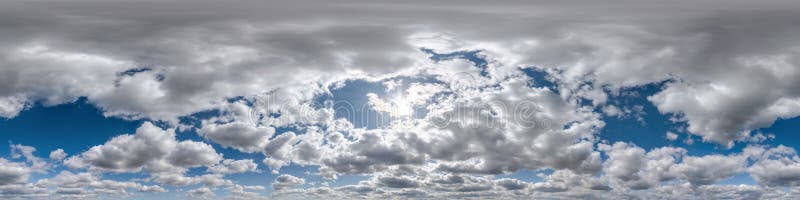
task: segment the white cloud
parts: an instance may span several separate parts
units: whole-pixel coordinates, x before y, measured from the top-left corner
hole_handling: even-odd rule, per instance
[[[144,192],[155,192],[160,193],[167,192],[167,190],[160,186],[156,185],[146,186],[147,185],[140,187],[139,191]]]
[[[12,162],[2,158],[0,158],[0,174],[0,185],[5,185],[19,183],[24,183],[28,178],[30,176],[31,170],[23,163]]]
[[[11,154],[12,158],[18,158],[23,157],[26,162],[30,164],[30,170],[40,173],[45,173],[53,166],[45,160],[36,156],[32,153],[36,151],[34,147],[17,144],[10,144]]]
[[[43,188],[29,183],[27,184],[0,185],[0,197],[10,199],[37,199],[46,198],[48,194],[47,188]]]
[[[211,199],[215,197],[215,193],[210,189],[206,187],[203,187],[191,190],[190,190],[186,192],[188,197],[195,199]]]
[[[766,149],[759,147],[749,147],[745,149],[746,152],[750,150],[755,158],[755,163],[747,169],[747,172],[760,184],[768,186],[796,186],[800,185],[800,159],[794,149],[783,145],[770,149]]]
[[[268,198],[260,194],[261,193],[252,192],[252,190],[262,190],[266,189],[262,186],[249,186],[235,185],[230,187],[226,190],[228,190],[230,194],[225,197],[227,199],[244,199],[242,200],[251,199],[268,199]]]
[[[57,105],[84,97],[108,116],[166,122],[166,126],[186,128],[177,118],[203,111],[219,111],[220,115],[203,120],[196,130],[205,140],[243,152],[265,154],[263,161],[274,174],[289,164],[320,166],[320,175],[330,179],[342,174],[372,175],[371,182],[349,187],[307,189],[310,194],[358,194],[374,197],[396,195],[412,198],[439,196],[422,186],[437,185],[461,198],[491,193],[500,197],[562,195],[566,198],[668,197],[690,192],[707,198],[756,197],[775,192],[756,186],[737,187],[708,185],[746,171],[763,186],[796,186],[797,157],[793,154],[775,154],[773,158],[761,158],[748,168],[748,156],[738,154],[687,156],[686,149],[667,147],[644,149],[628,143],[604,144],[598,133],[605,125],[600,115],[643,118],[644,105],[625,106],[608,104],[619,89],[666,82],[648,100],[663,114],[671,115],[674,121],[687,124],[686,144],[694,141],[691,135],[729,147],[738,141],[763,142],[764,138],[749,132],[800,115],[800,103],[797,37],[795,3],[769,0],[765,2],[704,0],[700,3],[676,3],[667,9],[636,1],[527,4],[518,2],[463,1],[456,10],[450,2],[373,2],[346,0],[342,5],[246,1],[222,6],[217,2],[131,2],[131,7],[159,7],[143,10],[100,3],[74,5],[71,0],[44,7],[32,2],[0,7],[0,108],[0,117],[11,118],[34,104]],[[224,174],[256,171],[254,160],[225,160],[209,143],[176,140],[174,129],[160,129],[147,121],[133,134],[121,135],[64,160],[64,166],[96,172],[147,172],[153,182],[182,186],[203,183],[202,187],[188,192],[193,197],[213,197],[212,187],[228,185],[235,194],[250,195],[224,178]],[[350,124],[333,120],[333,110],[316,105],[316,97],[330,94],[329,85],[349,79],[363,79],[385,84],[391,94],[367,96],[374,109],[408,117],[407,107],[422,106],[430,112],[422,119],[403,118],[390,126],[372,130],[356,129]],[[33,155],[34,147],[12,145],[12,157],[26,162],[2,161],[2,191],[29,193],[20,189],[32,172],[47,172],[52,164]],[[485,69],[463,59],[433,62],[419,48],[431,48],[438,53],[476,49],[487,62]],[[522,170],[556,169],[544,182],[529,184],[509,179],[495,181],[472,176],[513,173]],[[402,167],[426,168],[425,173],[453,173],[461,175],[434,183],[386,173]],[[545,89],[518,69],[531,68],[546,72],[558,87]],[[389,77],[425,78],[433,83],[412,83],[404,90]],[[53,192],[79,198],[92,194],[75,188],[59,188]],[[187,169],[205,166],[210,174],[185,177]],[[297,180],[275,182],[289,194]],[[52,163],[67,157],[63,150],[50,152]],[[677,141],[678,135],[668,131],[665,138]],[[277,133],[276,129],[290,127],[297,131]],[[586,178],[603,170],[603,178]],[[682,183],[663,187],[666,180]],[[119,190],[103,187],[98,192]],[[102,10],[107,12],[81,12],[85,10]]]
[[[258,152],[266,145],[267,141],[274,133],[275,129],[271,127],[255,126],[254,125],[242,122],[231,122],[233,123],[221,124],[208,124],[203,126],[203,128],[198,130],[198,134],[216,143],[218,143],[226,147],[230,147],[245,152]]]
[[[26,106],[26,104],[25,100],[18,97],[11,96],[11,97],[0,98],[0,116],[7,118],[12,118],[18,115],[19,112],[23,110]]]
[[[233,185],[232,181],[223,178],[224,174],[207,174],[195,176],[187,177],[182,174],[174,173],[161,173],[159,174],[153,174],[151,178],[154,182],[171,185],[175,186],[180,187],[191,185],[196,185],[200,184],[206,187],[212,188],[220,186],[228,186]]]
[[[133,135],[127,134],[114,137],[102,145],[95,146],[80,154],[69,158],[63,163],[72,168],[88,168],[94,170],[121,172],[137,172],[145,167],[150,173],[166,171],[183,171],[187,168],[202,166],[209,166],[217,163],[223,158],[209,145],[201,142],[191,141],[176,141],[174,129],[164,130],[148,122],[144,122]]]
[[[249,172],[253,172],[257,171],[257,164],[251,159],[236,160],[230,159],[224,159],[218,164],[208,167],[208,171],[212,173],[225,174],[240,173]]]
[[[713,184],[719,181],[730,178],[739,173],[744,172],[748,164],[748,158],[753,154],[747,151],[737,154],[723,155],[687,156],[687,150],[681,148],[667,147],[657,148],[647,152],[641,148],[626,143],[618,142],[613,145],[601,144],[599,148],[606,152],[610,158],[606,162],[604,170],[606,175],[616,180],[623,186],[638,190],[661,186],[662,182],[675,180],[686,181],[694,187]]]
[[[676,171],[682,175],[684,179],[685,179],[694,186],[714,184],[715,182],[733,177],[737,173],[743,172],[747,164],[747,158],[743,156],[706,155],[698,157],[692,156],[684,157],[682,163],[676,166]]]
[[[274,171],[271,172],[275,173],[283,166],[288,164],[287,160],[290,160],[291,144],[287,144],[294,140],[295,136],[294,132],[286,132],[270,140],[264,149],[264,153],[267,157],[262,161]]]
[[[675,141],[678,137],[679,136],[675,133],[670,131],[667,131],[666,134],[665,138],[668,140],[673,141]]]
[[[613,105],[607,105],[602,108],[603,113],[607,115],[608,116],[615,117],[623,115],[622,110],[621,110],[617,107]]]
[[[294,187],[305,183],[305,180],[288,174],[283,174],[279,176],[278,176],[272,184],[273,189],[276,190],[282,190]]]
[[[67,155],[64,151],[64,150],[59,148],[59,149],[54,150],[49,154],[49,158],[52,160],[56,161],[60,161],[64,159]]]
[[[633,146],[629,146],[625,143],[617,142],[613,146],[601,145],[599,148],[605,151],[609,157],[606,161],[606,166],[604,167],[604,171],[607,175],[625,182],[629,182],[644,181],[643,174],[640,174],[646,163],[645,151],[643,149]]]
[[[97,175],[85,172],[83,173],[74,173],[67,171],[61,171],[55,177],[38,180],[35,184],[37,187],[54,189],[56,196],[68,197],[96,198],[100,195],[107,195],[121,197],[129,195],[131,191],[146,192],[166,192],[165,189],[157,185],[143,185],[137,182],[127,181],[104,180]],[[48,194],[44,192],[42,194]]]

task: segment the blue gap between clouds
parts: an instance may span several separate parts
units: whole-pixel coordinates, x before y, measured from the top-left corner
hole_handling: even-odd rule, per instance
[[[433,50],[434,49],[424,48],[419,49],[425,53],[432,55],[428,58],[437,62],[445,60],[460,59],[465,59],[472,62],[475,66],[481,69],[480,75],[485,77],[488,76],[487,67],[488,63],[479,53],[482,51],[478,50],[470,50],[458,51],[446,53],[438,53]]]
[[[381,127],[391,124],[393,118],[389,114],[376,111],[369,105],[368,93],[376,94],[381,99],[386,101],[389,96],[397,92],[404,92],[413,83],[442,83],[432,77],[396,77],[392,78],[373,82],[361,79],[346,80],[341,87],[330,89],[331,94],[327,95],[321,95],[315,99],[315,105],[322,105],[331,106],[334,110],[334,118],[337,119],[343,118],[352,123],[355,128],[375,129]],[[382,83],[386,81],[399,81],[403,83],[393,90],[391,94],[387,92],[387,87]],[[427,112],[423,107],[418,107],[413,110],[412,115],[416,118],[421,118],[425,116]]]
[[[328,102],[333,106],[335,119],[344,118],[351,122],[355,128],[377,129],[376,128],[389,124],[389,116],[384,116],[387,114],[374,111],[368,104],[369,101],[367,95],[369,93],[373,93],[381,97],[386,96],[386,88],[381,82],[371,82],[364,80],[347,80],[341,88],[332,88]]]

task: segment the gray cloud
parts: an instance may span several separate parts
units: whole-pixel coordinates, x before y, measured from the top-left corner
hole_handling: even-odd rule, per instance
[[[31,170],[27,166],[22,163],[11,162],[5,159],[0,158],[0,165],[2,165],[0,172],[0,185],[5,185],[17,183],[23,183],[27,180],[30,175]]]
[[[207,141],[244,152],[265,154],[263,161],[274,174],[288,164],[317,165],[325,179],[344,174],[371,175],[374,181],[350,187],[291,190],[303,180],[284,174],[272,186],[287,193],[300,191],[315,195],[440,197],[423,186],[435,186],[453,197],[479,197],[483,194],[505,197],[561,195],[565,198],[666,198],[690,194],[711,198],[781,196],[765,187],[798,185],[797,153],[772,153],[773,158],[757,158],[743,154],[688,156],[685,149],[665,147],[648,150],[627,143],[603,144],[597,133],[605,125],[596,107],[610,116],[627,116],[628,111],[605,104],[621,88],[669,81],[655,94],[647,98],[660,112],[688,125],[684,132],[727,147],[751,137],[749,132],[799,115],[798,26],[795,22],[800,5],[790,1],[701,0],[692,2],[590,1],[406,1],[402,2],[349,0],[336,2],[282,1],[239,1],[230,4],[211,1],[158,1],[114,2],[87,0],[53,2],[10,1],[0,8],[0,117],[11,118],[38,103],[48,106],[66,103],[85,97],[107,116],[168,122],[168,126],[181,127],[178,117],[215,109],[224,114],[203,121],[196,132]],[[225,160],[208,143],[176,140],[174,129],[161,129],[147,122],[133,134],[122,135],[63,160],[65,166],[97,172],[148,172],[152,181],[179,186],[202,184],[201,188],[187,192],[192,197],[212,198],[214,186],[229,186],[242,195],[249,195],[221,174],[257,171],[253,160]],[[419,90],[431,111],[424,119],[406,120],[414,126],[364,130],[334,119],[332,110],[312,106],[315,97],[331,92],[327,89],[349,79],[382,80],[397,77],[431,77],[440,83]],[[17,158],[25,157],[25,163],[0,160],[0,192],[35,194],[23,186],[32,171],[46,170],[49,163],[32,155],[33,147],[15,146]],[[488,65],[482,70],[463,60],[433,62],[419,49],[424,47],[439,52],[478,50]],[[520,170],[556,169],[544,182],[529,184],[510,179],[492,181],[472,176],[514,173]],[[533,84],[519,71],[520,67],[546,71],[557,85],[558,92]],[[711,184],[746,171],[762,186],[732,187]],[[537,113],[519,113],[502,105],[513,105],[533,101]],[[61,188],[53,191],[78,198],[89,194],[76,188]],[[186,177],[185,171],[197,167],[207,167],[209,174]],[[446,173],[423,181],[403,177],[411,174],[423,177],[427,173]],[[416,169],[403,175],[385,174],[402,166]],[[370,99],[375,108],[378,102],[399,103],[376,95]],[[471,77],[466,84],[449,79],[462,74]],[[300,130],[276,134],[276,128],[294,126]],[[67,154],[54,151],[49,158],[61,161]],[[278,97],[277,105],[262,105]],[[499,124],[473,123],[488,119]],[[529,126],[544,121],[549,127]],[[141,185],[143,191],[162,191]],[[661,185],[671,180],[682,184]],[[452,123],[441,126],[441,119]],[[526,121],[532,116],[541,121]]]
[[[747,147],[744,151],[755,159],[755,163],[748,168],[747,171],[757,182],[763,185],[772,187],[779,186],[798,186],[800,183],[800,159],[794,149],[781,145],[777,147],[766,149],[762,147]]]
[[[281,174],[283,175],[278,176],[272,184],[273,189],[278,190],[282,190],[300,185],[305,183],[305,180],[291,175],[285,174]]]
[[[256,127],[250,124],[239,122],[232,123],[218,125],[216,124],[210,124],[198,130],[198,134],[199,134],[208,139],[227,147],[231,147],[244,152],[256,152],[261,150],[266,145],[267,141],[275,132],[274,128],[268,127]]]
[[[249,172],[253,172],[257,171],[258,165],[251,159],[236,160],[230,159],[226,159],[217,164],[209,167],[208,170],[209,172],[223,174],[240,173]]]

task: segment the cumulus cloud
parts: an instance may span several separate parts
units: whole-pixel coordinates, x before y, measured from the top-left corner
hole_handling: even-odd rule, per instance
[[[144,192],[151,192],[160,193],[167,192],[167,190],[162,187],[157,185],[153,185],[149,186],[146,185],[139,188],[139,191]]]
[[[214,192],[210,189],[206,187],[203,187],[199,188],[187,191],[186,194],[189,197],[195,199],[211,199],[215,197],[215,196]]]
[[[294,187],[305,183],[305,180],[288,174],[283,174],[279,176],[278,176],[272,184],[273,189],[276,190],[282,190]]]
[[[66,171],[63,171],[54,177],[43,179],[36,182],[36,186],[54,188],[56,194],[68,197],[77,197],[96,198],[97,195],[109,195],[124,196],[129,194],[129,191],[152,192],[165,192],[167,190],[157,185],[145,185],[135,182],[104,180],[97,176],[90,173],[74,173]]]
[[[776,0],[758,2],[705,0],[695,3],[676,3],[665,9],[662,5],[628,0],[612,2],[545,2],[541,3],[461,1],[455,10],[450,2],[378,2],[355,0],[332,3],[242,1],[223,5],[218,2],[144,1],[125,5],[90,0],[80,1],[14,3],[0,9],[0,117],[12,118],[34,105],[53,106],[85,98],[106,116],[164,123],[144,122],[134,133],[121,135],[69,157],[61,148],[49,153],[50,161],[34,156],[35,147],[11,145],[11,161],[0,157],[0,192],[34,194],[40,189],[25,186],[32,172],[47,172],[60,163],[81,173],[62,172],[41,185],[77,185],[52,189],[54,194],[78,198],[104,192],[118,194],[131,190],[163,192],[164,187],[100,180],[99,173],[147,173],[147,181],[176,186],[203,185],[186,193],[191,197],[214,198],[216,187],[225,186],[240,197],[253,197],[246,188],[224,178],[228,174],[259,171],[254,159],[225,159],[210,143],[248,154],[264,154],[262,162],[274,175],[288,165],[317,166],[325,180],[353,174],[371,177],[352,186],[293,189],[306,181],[283,173],[271,185],[283,194],[415,198],[522,197],[605,198],[667,198],[690,194],[710,198],[755,198],[785,194],[767,187],[797,186],[800,160],[788,147],[748,148],[746,152],[689,156],[686,149],[675,147],[643,148],[631,143],[607,144],[599,133],[605,126],[604,117],[644,119],[644,105],[613,105],[609,102],[624,88],[658,85],[653,94],[642,98],[673,121],[687,126],[659,136],[674,142],[680,134],[729,147],[741,141],[759,143],[767,140],[751,131],[800,115],[800,99],[797,40],[797,4]],[[334,110],[327,100],[334,89],[356,79],[385,86],[386,90],[359,93],[375,111],[388,112],[392,117],[390,125],[373,129],[357,128],[345,119],[336,119]],[[484,177],[528,170],[554,170],[537,183]],[[747,171],[761,186],[720,186],[712,184]],[[196,131],[203,141],[176,140],[176,130]],[[534,70],[546,73],[546,81],[531,78],[522,70]],[[202,168],[210,174],[186,174],[191,168]],[[473,52],[471,56],[449,56],[447,52]],[[422,116],[411,116],[416,108],[423,109]],[[196,125],[184,118],[199,119]]]
[[[136,172],[145,169],[152,173],[178,171],[182,172],[188,168],[217,164],[222,158],[210,145],[201,142],[191,141],[176,141],[174,129],[162,129],[149,122],[145,122],[137,129],[134,135],[129,134],[117,136],[101,145],[95,146],[80,154],[71,157],[63,163],[72,168],[87,168],[93,170],[120,172]]]
[[[235,185],[228,188],[226,189],[231,193],[224,198],[231,199],[266,199],[268,198],[254,191],[264,190],[265,188],[262,186],[251,186]]]
[[[49,154],[49,158],[52,160],[59,161],[65,159],[67,155],[64,151],[64,150],[59,148],[59,149],[54,150]]]
[[[181,187],[191,185],[202,185],[205,187],[214,188],[220,186],[226,186],[233,185],[233,181],[223,178],[224,174],[207,174],[195,176],[186,176],[182,174],[176,173],[160,173],[158,174],[153,174],[151,178],[154,182],[170,185]]]
[[[205,125],[202,129],[198,130],[198,134],[216,143],[245,152],[258,152],[266,145],[267,141],[275,132],[274,128],[268,127],[258,127],[242,122],[234,122],[220,125],[214,124]]]
[[[286,21],[265,20],[245,20],[249,14],[234,12],[224,18],[221,14],[213,19],[178,21],[168,20],[175,16],[164,13],[126,12],[132,16],[85,14],[88,19],[103,19],[100,23],[59,20],[59,16],[73,15],[72,9],[52,9],[47,18],[38,18],[11,10],[43,9],[29,4],[21,4],[16,9],[8,10],[13,19],[50,24],[49,26],[35,28],[26,24],[6,25],[19,31],[4,33],[22,36],[16,40],[3,40],[1,44],[11,50],[3,53],[4,73],[10,76],[3,90],[3,112],[5,117],[13,117],[30,102],[44,100],[50,105],[74,101],[77,97],[86,96],[110,115],[131,118],[145,117],[176,122],[176,117],[211,108],[224,102],[227,98],[258,94],[279,88],[319,82],[323,83],[349,76],[381,75],[396,72],[413,65],[414,60],[424,60],[424,54],[406,43],[407,28],[383,24],[341,24],[307,23],[306,27],[294,27]],[[120,30],[113,34],[104,35],[102,40],[93,39],[94,30]],[[58,71],[67,72],[38,83],[33,80]],[[101,42],[105,40],[126,41],[128,45],[120,46]],[[65,34],[31,34],[40,30],[48,30]],[[197,9],[217,7],[213,3],[203,2]],[[295,8],[290,5],[274,11],[283,13],[288,8]],[[250,6],[264,7],[262,3],[247,2]],[[317,17],[302,17],[308,22],[317,20]],[[60,27],[59,23],[69,23],[72,27]],[[58,63],[71,63],[68,67],[59,67]],[[42,84],[53,85],[58,87],[37,87]],[[155,2],[147,2],[139,5],[160,4]],[[121,27],[138,27],[121,31]],[[220,32],[219,27],[230,31]],[[135,16],[155,17],[150,19]],[[151,23],[162,24],[151,27]],[[116,22],[130,23],[125,25]]]
[[[253,172],[257,171],[257,164],[251,159],[238,160],[228,159],[224,159],[218,164],[208,167],[208,171],[213,173],[226,174],[236,173]]]
[[[748,161],[754,157],[753,148],[737,154],[723,155],[713,154],[701,156],[688,156],[685,148],[664,147],[653,149],[648,152],[641,148],[627,143],[619,142],[612,145],[601,144],[599,148],[606,152],[609,157],[605,162],[604,173],[609,178],[620,186],[636,190],[648,189],[660,186],[663,182],[676,180],[681,181],[686,181],[690,186],[695,187],[714,184],[719,181],[727,179],[745,171],[748,165]]]
[[[0,168],[0,185],[5,185],[17,183],[23,183],[27,180],[31,173],[31,169],[29,168],[23,163],[12,162],[2,158],[0,158],[0,165],[3,165]]]
[[[367,174],[381,171],[397,165],[422,165],[428,160],[434,161],[440,170],[458,173],[496,174],[513,172],[525,168],[532,169],[549,168],[568,169],[583,173],[596,173],[600,168],[600,154],[593,150],[593,136],[603,125],[597,114],[566,101],[547,88],[531,88],[526,84],[530,81],[519,71],[511,73],[496,74],[505,78],[495,80],[487,79],[475,79],[474,87],[460,88],[451,83],[449,90],[464,90],[457,94],[444,95],[443,99],[432,101],[429,107],[432,111],[423,119],[402,118],[391,127],[370,130],[347,128],[343,130],[328,127],[328,129],[310,128],[301,133],[286,132],[269,139],[264,146],[263,152],[267,157],[262,161],[274,171],[290,163],[321,165],[320,171],[323,176],[333,178],[340,174]],[[445,86],[416,85],[412,83],[410,88],[426,88],[435,92],[404,92],[408,95],[425,96],[416,99],[429,99],[431,94],[442,92]],[[372,106],[377,105],[377,96],[372,94]],[[467,146],[472,147],[467,151],[457,151]],[[442,81],[464,81],[446,79]],[[403,126],[404,121],[412,125]],[[481,77],[476,70],[475,77]]]
[[[502,187],[507,190],[516,190],[523,189],[527,187],[527,183],[523,182],[519,180],[513,179],[509,179],[505,178],[507,179],[501,179],[497,181],[497,185],[501,186]]]
[[[683,158],[683,162],[675,168],[686,180],[694,186],[699,185],[707,185],[715,183],[717,181],[726,179],[732,177],[737,173],[742,172],[745,168],[747,164],[746,157],[738,156],[707,155],[705,156],[697,157],[691,156]]]
[[[26,162],[30,164],[30,169],[36,172],[44,173],[53,166],[42,158],[38,157],[33,154],[37,149],[34,147],[17,144],[10,144],[11,154],[12,158],[24,158]]]
[[[744,149],[756,160],[754,164],[747,169],[747,172],[759,183],[766,186],[797,186],[800,182],[800,158],[796,153],[795,149],[781,145],[777,147],[766,149],[762,147],[749,147]]]
[[[533,88],[525,86],[526,78],[515,77],[499,83],[499,87],[469,96],[450,102],[443,103],[445,110],[434,111],[429,119],[433,125],[427,131],[434,134],[409,137],[408,140],[415,142],[433,158],[446,161],[456,161],[442,165],[443,169],[455,172],[486,173],[500,173],[508,171],[512,172],[522,168],[531,168],[548,167],[560,169],[565,168],[583,172],[593,172],[599,169],[598,159],[590,140],[593,133],[605,124],[598,120],[598,115],[586,112],[568,103],[547,88]],[[468,146],[475,149],[464,151],[455,150]]]
[[[617,142],[612,145],[601,144],[599,148],[607,153],[609,157],[605,162],[604,173],[611,179],[625,188],[637,190],[648,189],[654,186],[658,186],[661,182],[668,181],[678,178],[678,173],[677,169],[678,161],[684,157],[687,151],[681,148],[664,147],[655,149],[648,152],[641,148],[631,144],[621,142]]]
[[[668,140],[673,141],[677,139],[678,137],[678,135],[677,134],[670,131],[669,130],[666,134],[665,138]]]
[[[286,145],[295,138],[295,134],[292,132],[286,132],[270,140],[263,150],[265,155],[268,155],[263,161],[268,166],[272,169],[274,174],[283,166],[288,164],[287,161],[291,159],[289,156],[291,144]]]

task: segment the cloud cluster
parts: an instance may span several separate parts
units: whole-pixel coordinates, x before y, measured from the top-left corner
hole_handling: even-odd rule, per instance
[[[2,165],[0,172],[0,184],[5,185],[17,183],[22,183],[26,181],[30,175],[31,171],[29,168],[22,163],[11,162],[5,159],[0,159],[0,165]]]
[[[193,198],[215,198],[219,186],[242,198],[259,196],[225,177],[229,174],[267,171],[278,175],[286,165],[317,166],[324,181],[346,175],[363,175],[369,178],[352,186],[296,188],[307,180],[287,174],[279,175],[271,185],[279,196],[347,197],[468,198],[494,197],[615,198],[680,198],[692,195],[710,198],[784,198],[797,192],[775,189],[800,185],[800,159],[792,147],[751,144],[740,153],[695,155],[680,147],[643,148],[623,141],[611,144],[600,138],[605,116],[643,118],[643,106],[626,107],[607,104],[625,88],[659,85],[653,95],[643,97],[661,113],[687,127],[670,129],[664,137],[672,142],[682,134],[699,135],[703,140],[731,148],[738,142],[758,143],[765,140],[751,131],[800,115],[800,56],[796,3],[772,0],[762,2],[705,0],[691,3],[679,2],[665,9],[657,3],[621,0],[608,3],[576,1],[531,3],[516,1],[490,3],[481,1],[439,2],[380,2],[353,0],[331,3],[267,1],[242,1],[232,4],[209,1],[143,1],[120,6],[112,2],[80,0],[55,2],[14,2],[0,10],[0,118],[12,118],[35,105],[52,106],[85,98],[109,117],[146,121],[133,133],[118,136],[70,157],[60,148],[49,153],[49,160],[34,156],[35,147],[11,145],[11,159],[0,158],[0,191],[3,195],[18,194],[23,197],[52,193],[66,197],[89,198],[99,194],[127,195],[129,190],[163,192],[163,187],[130,181],[101,180],[102,173],[146,173],[144,181],[180,187],[199,185],[185,194]],[[382,85],[384,90],[347,93],[365,99],[367,108],[388,117],[389,125],[363,129],[337,114],[332,90],[345,87],[350,79]],[[546,171],[536,183],[494,176],[513,174],[523,170]],[[759,185],[741,186],[714,184],[745,172]],[[260,154],[258,159],[225,159],[212,144],[248,155]],[[30,182],[31,173],[48,173],[61,163],[70,168],[53,177]],[[178,140],[176,130],[194,132],[205,141]],[[526,69],[546,74],[544,80],[531,78]],[[192,168],[205,173],[188,175]]]
[[[34,155],[35,148],[18,144],[11,144],[12,158],[17,158],[24,157],[23,162],[13,162],[0,157],[0,165],[2,165],[0,172],[0,197],[14,199],[14,198],[35,199],[60,198],[73,198],[77,199],[88,198],[96,198],[100,196],[120,198],[127,197],[139,192],[166,192],[167,190],[158,185],[144,185],[138,182],[132,181],[118,181],[101,179],[100,175],[87,172],[75,173],[65,170],[61,171],[55,176],[34,181],[29,179],[32,173],[45,174],[52,170],[66,154],[60,148],[50,153],[56,155],[50,162]]]
[[[217,164],[221,160],[221,156],[209,145],[201,142],[191,141],[176,141],[174,129],[164,130],[146,121],[137,129],[135,134],[116,136],[104,144],[93,147],[79,155],[73,156],[64,161],[65,165],[74,168],[87,168],[93,170],[120,172],[135,172],[145,169],[152,173],[182,171],[187,168]]]
[[[276,190],[282,190],[306,183],[305,182],[305,180],[291,175],[285,174],[281,174],[283,175],[278,176],[272,184],[273,189]]]
[[[97,195],[109,195],[121,197],[132,195],[129,191],[146,192],[166,192],[166,189],[157,185],[145,185],[135,182],[124,182],[109,180],[103,180],[99,177],[90,173],[80,173],[76,174],[68,171],[63,171],[52,178],[43,179],[38,181],[35,186],[45,188],[53,188],[55,195],[65,198],[96,198]]]

